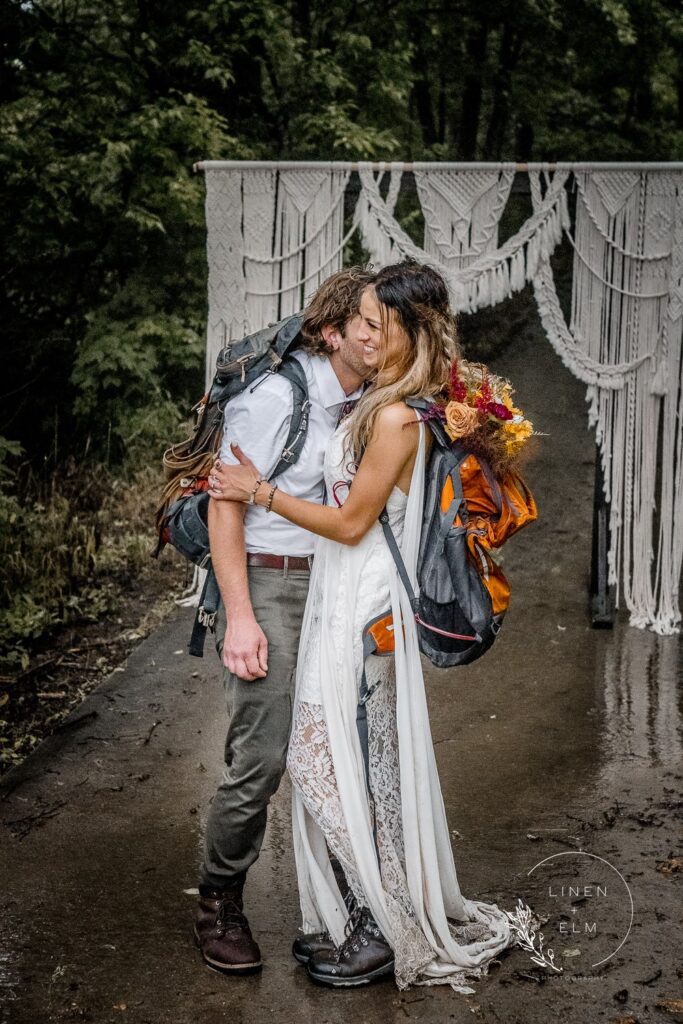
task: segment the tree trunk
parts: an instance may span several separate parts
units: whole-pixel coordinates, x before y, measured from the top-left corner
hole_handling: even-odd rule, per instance
[[[489,28],[488,23],[484,20],[473,27],[467,39],[466,50],[466,61],[469,69],[465,76],[459,129],[456,133],[458,158],[462,160],[472,160],[476,158],[477,150],[477,140],[481,110],[483,89],[483,72],[487,49]]]
[[[500,161],[509,120],[512,88],[512,74],[518,62],[521,49],[521,44],[511,20],[506,20],[504,24],[499,47],[498,65],[494,76],[492,109],[484,145],[484,159]]]
[[[412,90],[418,119],[421,127],[423,143],[425,148],[431,148],[437,140],[433,103],[429,79],[427,74],[429,63],[426,56],[423,42],[422,23],[415,17],[408,17],[408,27],[410,35],[415,42],[412,59],[412,65],[414,77]]]

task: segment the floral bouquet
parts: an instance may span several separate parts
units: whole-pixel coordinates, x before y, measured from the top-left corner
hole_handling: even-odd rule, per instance
[[[446,432],[452,440],[460,442],[470,451],[485,457],[496,475],[502,475],[512,468],[524,446],[534,432],[532,423],[524,417],[524,413],[513,402],[514,389],[509,381],[491,373],[484,364],[471,362],[461,359],[452,364],[449,382],[449,397],[442,412]]]

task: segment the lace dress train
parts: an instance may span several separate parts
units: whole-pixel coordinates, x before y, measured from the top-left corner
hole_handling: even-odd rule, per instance
[[[328,930],[337,944],[341,943],[348,914],[332,872],[327,848],[338,858],[358,903],[368,907],[394,952],[397,985],[447,983],[460,992],[473,993],[467,979],[482,977],[497,954],[514,942],[506,915],[495,905],[463,898],[458,884],[434,756],[414,621],[379,524],[375,524],[358,546],[346,546],[320,538],[317,544],[299,651],[294,719],[287,763],[293,783],[293,830],[304,931]],[[367,704],[369,748],[369,791],[356,723],[357,693],[363,666],[362,629],[369,620],[389,607],[404,629],[396,631],[396,656],[367,658],[368,685],[378,684]],[[409,495],[394,487],[386,509],[410,574],[414,577],[421,520],[424,471],[424,427],[420,425],[420,444]],[[342,424],[333,437],[324,460],[327,490],[341,504],[353,476],[344,454],[345,429]]]

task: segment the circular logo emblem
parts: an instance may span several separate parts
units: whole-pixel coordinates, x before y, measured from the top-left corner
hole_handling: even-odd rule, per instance
[[[509,917],[517,935],[519,945],[528,951],[533,963],[558,973],[583,974],[589,969],[599,967],[614,956],[626,942],[633,923],[634,907],[631,891],[625,879],[615,866],[603,858],[587,852],[571,850],[551,855],[535,864],[526,874],[533,886],[533,910],[521,906]]]

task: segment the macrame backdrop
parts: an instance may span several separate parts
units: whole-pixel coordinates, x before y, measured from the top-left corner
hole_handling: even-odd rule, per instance
[[[302,305],[302,297],[311,295],[326,277],[341,267],[343,258],[344,196],[351,169],[322,168],[272,170],[259,168],[206,173],[206,216],[208,229],[209,293],[209,316],[206,373],[207,386],[213,375],[216,356],[228,339],[241,336],[298,311]]]
[[[609,581],[623,594],[632,625],[664,634],[679,632],[681,617],[678,601],[683,547],[683,165],[556,164],[552,174],[546,165],[528,165],[533,211],[518,231],[501,245],[497,231],[512,188],[516,164],[411,164],[425,225],[421,247],[400,226],[394,212],[404,172],[404,164],[356,165],[361,189],[352,215],[345,224],[344,201],[352,164],[252,163],[209,161],[198,165],[205,171],[209,297],[206,381],[211,378],[216,355],[227,339],[255,330],[301,308],[323,279],[342,266],[345,243],[357,232],[376,267],[410,256],[438,267],[448,282],[455,310],[467,313],[495,304],[531,283],[546,335],[568,369],[587,385],[589,424],[595,427],[610,510]],[[564,235],[575,250],[570,323],[566,322],[558,300],[550,258]],[[568,189],[575,194],[576,210],[573,226],[568,204]]]

